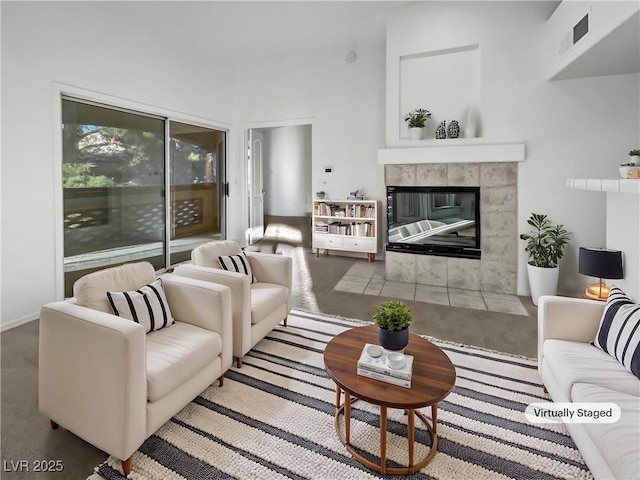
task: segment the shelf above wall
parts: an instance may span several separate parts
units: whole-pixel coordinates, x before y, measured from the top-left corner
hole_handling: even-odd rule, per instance
[[[567,180],[567,187],[571,189],[593,191],[612,192],[636,194],[640,195],[640,180],[632,179],[599,179],[571,178]]]
[[[431,163],[473,163],[496,162],[520,162],[525,160],[525,146],[521,143],[497,143],[475,138],[473,139],[447,139],[398,142],[398,148],[378,149],[378,164],[408,164]]]

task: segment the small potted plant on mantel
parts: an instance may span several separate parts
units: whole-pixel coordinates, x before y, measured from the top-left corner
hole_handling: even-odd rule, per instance
[[[537,307],[539,297],[543,295],[556,295],[559,275],[558,260],[563,257],[565,248],[568,244],[570,233],[561,225],[555,225],[550,222],[547,215],[532,213],[527,222],[533,229],[529,234],[521,234],[520,238],[528,242],[525,251],[529,253],[529,259],[527,266],[532,301]]]
[[[631,177],[630,173],[640,169],[640,149],[632,149],[628,154],[630,158],[630,162],[628,163],[620,164],[619,171],[620,178],[629,178]]]
[[[431,116],[431,112],[425,109],[419,108],[407,114],[404,119],[408,124],[410,138],[413,140],[418,140],[423,138],[424,128],[427,121]]]
[[[374,310],[373,317],[373,321],[379,328],[379,340],[382,347],[388,350],[401,350],[405,348],[408,343],[409,337],[409,327],[412,321],[412,313],[408,306],[402,302],[398,301],[386,301],[381,304]]]

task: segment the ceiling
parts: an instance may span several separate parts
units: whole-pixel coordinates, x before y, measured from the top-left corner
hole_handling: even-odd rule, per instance
[[[339,47],[356,49],[359,45],[376,43],[384,44],[386,36],[386,23],[390,10],[411,2],[403,1],[286,1],[282,2],[262,1],[183,1],[155,2],[105,2],[109,9],[117,8],[118,28],[127,25],[163,41],[169,41],[183,49],[192,49],[222,60],[231,60],[238,57],[242,58],[277,55],[292,55]],[[117,16],[110,11],[106,13]]]

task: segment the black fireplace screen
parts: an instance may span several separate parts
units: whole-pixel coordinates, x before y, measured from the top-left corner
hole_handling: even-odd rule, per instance
[[[480,258],[480,228],[479,187],[409,187],[387,186],[387,250],[405,251],[409,252],[470,258]]]

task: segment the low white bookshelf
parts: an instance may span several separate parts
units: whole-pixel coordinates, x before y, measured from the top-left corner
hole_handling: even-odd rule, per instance
[[[374,200],[339,200],[317,199],[313,201],[312,247],[318,257],[322,249],[326,255],[332,250],[366,253],[368,261],[373,261],[377,252],[378,238],[378,202]]]

